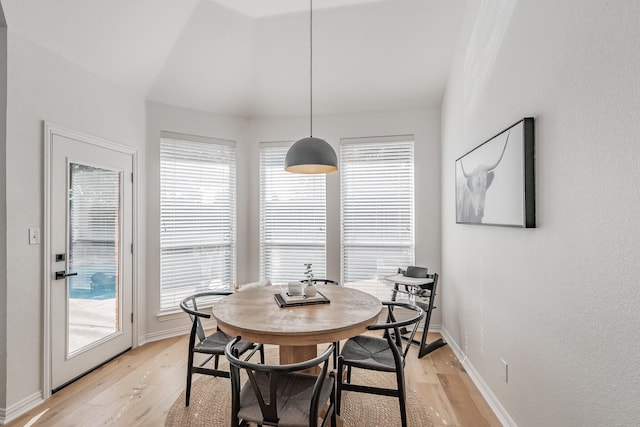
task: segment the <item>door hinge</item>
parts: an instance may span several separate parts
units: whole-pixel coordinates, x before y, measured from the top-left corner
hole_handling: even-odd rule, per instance
[[[134,174],[132,171],[131,176],[131,181],[133,184],[134,180]]]
[[[135,314],[131,313],[131,323],[135,322],[134,321],[134,315]]]
[[[131,254],[133,254],[133,243],[131,243],[130,248]]]

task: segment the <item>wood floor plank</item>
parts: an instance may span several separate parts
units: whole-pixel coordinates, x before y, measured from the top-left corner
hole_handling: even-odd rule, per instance
[[[414,389],[422,399],[434,425],[435,426],[453,426],[458,425],[455,409],[452,407],[446,396],[442,391],[442,387],[438,384],[425,383]]]
[[[437,350],[429,354],[428,360],[433,366],[435,373],[442,374],[459,375],[466,374],[465,370],[460,362],[450,349],[448,347],[446,351]]]
[[[443,374],[438,373],[438,377],[449,402],[454,409],[456,415],[457,421],[456,425],[463,426],[486,427],[490,425],[476,405],[466,385],[459,375]]]
[[[478,409],[482,414],[483,416],[492,427],[499,427],[502,425],[495,416],[495,415],[485,400],[482,395],[468,375],[460,376],[470,394]]]

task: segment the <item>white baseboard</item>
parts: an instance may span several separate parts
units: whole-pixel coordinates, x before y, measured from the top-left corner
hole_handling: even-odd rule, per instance
[[[429,327],[428,332],[435,333],[442,333],[442,326],[439,324],[434,324],[430,323]]]
[[[487,402],[494,413],[503,426],[508,427],[517,427],[517,425],[485,382],[473,366],[462,350],[445,328],[440,328],[440,332],[468,374],[471,379]]]
[[[7,408],[0,408],[0,425],[6,424],[20,416],[44,402],[41,392],[37,392],[12,405]]]
[[[182,326],[170,329],[166,329],[161,331],[153,332],[138,337],[138,341],[137,345],[140,346],[152,342],[164,339],[171,338],[182,335],[189,334],[191,328],[191,324]],[[215,320],[211,321],[206,321],[202,322],[203,326],[206,330],[213,328],[216,326]]]
[[[138,337],[138,346],[144,345],[144,344],[164,339],[187,334],[190,332],[190,326],[184,326],[180,327],[156,332],[152,332]]]

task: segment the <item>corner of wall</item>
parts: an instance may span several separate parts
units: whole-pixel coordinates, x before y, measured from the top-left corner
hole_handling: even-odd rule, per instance
[[[7,270],[6,266],[7,260],[7,246],[6,186],[6,129],[7,97],[7,29],[3,11],[0,4],[0,243],[0,289],[0,424],[4,418],[6,405],[6,388],[7,350],[6,346],[7,342]]]

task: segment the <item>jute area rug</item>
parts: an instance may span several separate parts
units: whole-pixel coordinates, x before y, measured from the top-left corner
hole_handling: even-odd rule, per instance
[[[206,376],[202,376],[192,384],[190,407],[185,407],[185,393],[183,392],[174,403],[168,412],[165,427],[228,427],[230,423],[230,413],[231,403],[229,379]],[[401,426],[398,399],[394,397],[381,396],[345,391],[343,395],[341,415],[337,425],[347,427],[388,427]],[[406,402],[408,426],[413,427],[432,426],[431,420],[422,400],[414,391],[408,389]],[[352,377],[352,382],[388,387],[396,382],[394,374],[367,371],[367,373],[354,369]]]

